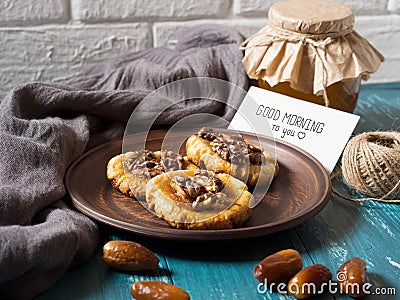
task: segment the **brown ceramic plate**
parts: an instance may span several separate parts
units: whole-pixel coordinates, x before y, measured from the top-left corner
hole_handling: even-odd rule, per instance
[[[279,173],[272,184],[267,194],[259,205],[255,207],[249,221],[239,228],[220,230],[191,230],[173,229],[165,222],[148,211],[135,200],[125,196],[111,186],[106,177],[106,166],[109,160],[114,156],[121,153],[122,138],[101,145],[86,153],[71,165],[66,174],[66,185],[72,199],[73,204],[78,210],[94,219],[107,224],[136,233],[148,236],[184,240],[223,240],[247,238],[270,234],[290,228],[301,223],[317,214],[327,204],[331,191],[331,184],[329,176],[321,164],[314,158],[300,149],[285,143],[276,141],[276,156],[280,166]],[[147,141],[147,148],[153,150],[159,150],[165,131],[153,131]],[[251,142],[257,141],[255,136],[243,133],[244,137]],[[262,138],[262,143],[272,146],[274,142],[267,138]],[[130,137],[135,142],[135,134]],[[191,134],[186,132],[186,136]]]

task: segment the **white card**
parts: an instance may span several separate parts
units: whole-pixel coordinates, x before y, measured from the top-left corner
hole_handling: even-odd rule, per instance
[[[251,87],[230,124],[229,129],[251,132],[262,135],[271,136],[278,140],[282,140],[297,146],[306,151],[319,160],[329,173],[333,170],[350,136],[358,122],[359,116],[319,105],[297,99],[255,87]]]

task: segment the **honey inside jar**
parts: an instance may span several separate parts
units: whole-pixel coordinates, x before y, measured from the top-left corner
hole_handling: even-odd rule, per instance
[[[272,87],[265,81],[261,79],[258,79],[257,85],[262,88],[292,97],[321,105],[329,103],[329,107],[348,112],[353,112],[356,106],[359,93],[360,90],[361,78],[359,77],[355,79],[337,82],[331,85],[325,89],[325,95],[318,96],[314,94],[306,94],[291,88],[289,82],[282,82]]]

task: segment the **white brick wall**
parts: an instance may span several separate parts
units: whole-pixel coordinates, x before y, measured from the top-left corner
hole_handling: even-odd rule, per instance
[[[49,23],[63,23],[67,22],[69,17],[68,6],[68,0],[2,0],[0,3],[0,26],[21,25],[25,26],[30,25]]]
[[[227,16],[230,5],[229,1],[223,0],[161,0],[108,0],[104,1],[94,0],[71,0],[72,4],[72,14],[75,20],[86,22],[117,21],[119,22],[130,21],[143,20],[147,21],[168,19],[183,20],[208,17],[215,18],[223,18]]]
[[[269,7],[276,1],[272,0],[266,0],[262,1],[258,0],[235,0],[233,4],[233,11],[234,15],[250,17],[266,17],[268,12]]]
[[[61,0],[0,0],[0,99],[15,85],[30,81],[49,81],[69,76],[87,65],[105,58],[156,46],[161,46],[173,48],[177,41],[181,32],[186,28],[200,24],[215,23],[236,27],[243,35],[248,36],[267,24],[267,10],[275,0]],[[364,36],[384,54],[386,59],[378,72],[374,74],[369,82],[379,82],[400,81],[400,51],[400,0],[337,0],[351,7],[356,15],[356,30]]]
[[[7,91],[17,84],[29,81],[49,81],[66,77],[82,69],[82,66],[123,53],[145,49],[152,46],[152,37],[150,24],[145,23],[131,23],[127,24],[115,24],[111,26],[107,24],[85,25],[45,25],[28,28],[24,27],[0,28],[0,95],[3,97]]]

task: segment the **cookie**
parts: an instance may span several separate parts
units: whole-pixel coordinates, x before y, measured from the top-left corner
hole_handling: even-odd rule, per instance
[[[189,162],[187,158],[170,151],[160,151],[140,150],[142,151],[129,152],[115,156],[108,162],[106,174],[113,187],[129,197],[133,197],[139,200],[144,200],[146,193],[146,185],[151,178],[169,171],[184,169],[198,169],[195,165]]]
[[[181,170],[164,173],[151,179],[147,185],[146,196],[146,200],[149,209],[154,211],[157,216],[163,219],[173,227],[183,229],[226,229],[241,226],[247,221],[251,214],[252,209],[248,206],[253,197],[247,190],[247,185],[227,174],[216,174],[212,172],[204,170]]]
[[[269,184],[277,174],[279,169],[277,161],[273,158],[271,154],[247,141],[240,134],[230,134],[216,133],[212,128],[201,128],[198,133],[191,136],[186,143],[186,152],[188,159],[198,166],[218,173],[225,173],[230,175],[245,182],[250,186]]]

